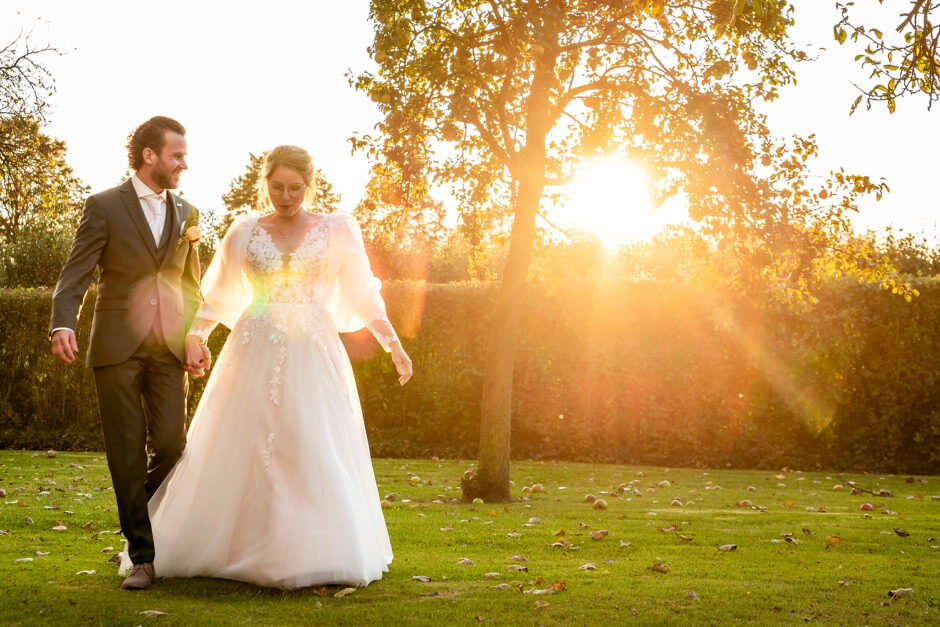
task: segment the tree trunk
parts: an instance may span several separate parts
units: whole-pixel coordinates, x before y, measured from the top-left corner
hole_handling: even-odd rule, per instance
[[[546,139],[551,123],[549,119],[551,89],[555,82],[555,68],[558,52],[558,19],[565,14],[560,5],[554,6],[554,11],[546,12],[537,0],[529,0],[529,22],[534,25],[534,37],[535,65],[532,86],[526,105],[526,145],[520,153],[520,161],[511,171],[518,185],[508,256],[500,288],[488,346],[487,360],[483,384],[478,472],[462,480],[463,500],[468,501],[478,497],[489,502],[504,502],[510,500],[509,477],[511,419],[513,375],[519,327],[525,301],[526,281],[536,233],[536,219],[545,182],[546,156]]]
[[[520,181],[519,193],[510,238],[509,251],[492,323],[483,386],[479,451],[479,463],[477,473],[462,481],[463,499],[468,501],[478,497],[488,502],[504,502],[509,500],[509,474],[511,415],[513,373],[519,327],[525,300],[526,281],[535,237],[537,211],[543,187],[540,178],[529,176]]]

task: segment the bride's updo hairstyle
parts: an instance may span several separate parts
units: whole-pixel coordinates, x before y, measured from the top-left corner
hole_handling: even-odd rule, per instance
[[[266,153],[261,168],[262,174],[260,185],[260,199],[263,207],[271,208],[273,204],[270,198],[268,187],[268,180],[279,167],[287,167],[301,175],[307,187],[304,202],[305,207],[315,205],[316,187],[315,171],[311,155],[305,149],[291,145],[282,145],[274,148]]]

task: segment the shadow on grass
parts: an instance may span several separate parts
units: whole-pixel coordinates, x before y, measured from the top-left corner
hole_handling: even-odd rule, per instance
[[[265,587],[249,583],[225,579],[205,577],[181,578],[157,578],[151,590],[182,598],[205,599],[209,597],[217,598],[227,596],[249,597],[276,600],[311,599],[331,597],[339,591],[352,586],[340,585],[309,586],[304,588],[289,589]]]

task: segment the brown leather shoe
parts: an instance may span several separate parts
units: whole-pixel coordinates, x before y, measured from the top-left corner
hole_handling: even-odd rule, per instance
[[[153,563],[139,563],[132,566],[130,573],[123,581],[121,587],[126,590],[142,590],[147,588],[152,584],[155,574]]]

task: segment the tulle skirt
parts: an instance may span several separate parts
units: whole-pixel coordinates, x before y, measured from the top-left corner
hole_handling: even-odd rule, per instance
[[[326,312],[318,306],[274,304],[249,309],[237,322],[216,361],[190,428],[183,456],[149,503],[156,552],[155,567],[157,577],[211,576],[285,588],[334,583],[360,586],[382,577],[393,557],[377,489],[353,373],[344,348]],[[125,573],[131,565],[125,549],[120,573]]]

